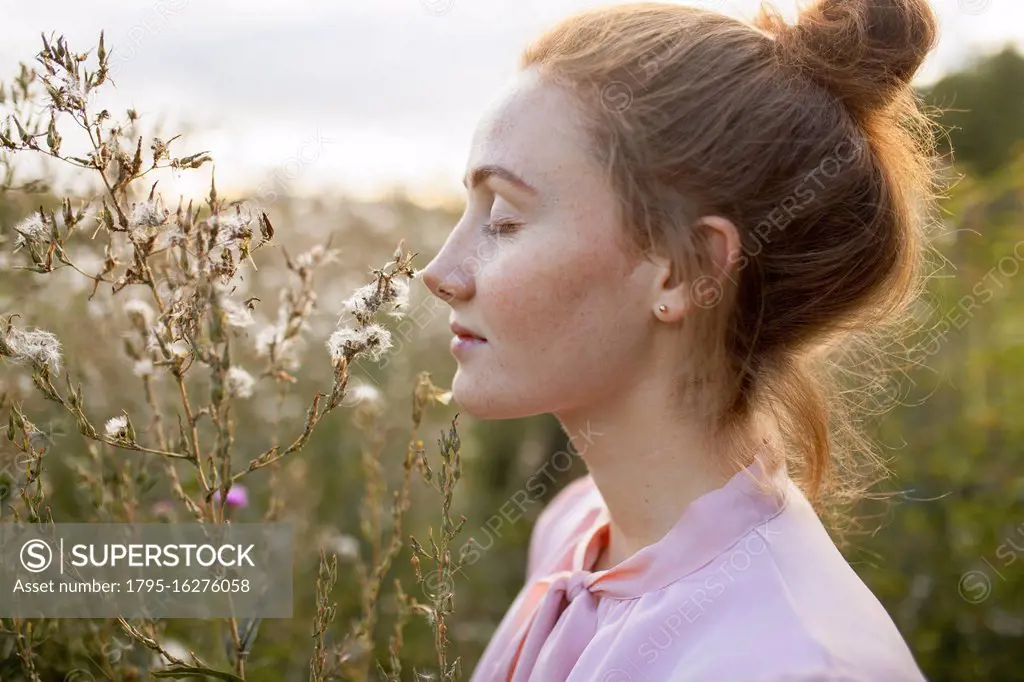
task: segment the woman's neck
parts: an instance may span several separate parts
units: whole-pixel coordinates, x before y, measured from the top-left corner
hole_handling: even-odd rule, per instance
[[[763,424],[752,425],[728,442],[708,436],[709,428],[683,420],[678,409],[670,409],[671,400],[654,400],[649,389],[646,395],[625,396],[614,404],[582,413],[557,415],[575,450],[585,461],[610,513],[609,542],[593,570],[602,570],[618,564],[639,550],[658,541],[671,529],[694,500],[726,483],[733,474],[749,462],[754,450],[767,434]]]

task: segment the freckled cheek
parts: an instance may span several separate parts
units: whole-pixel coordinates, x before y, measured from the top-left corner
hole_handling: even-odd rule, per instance
[[[478,275],[477,290],[481,305],[483,317],[494,332],[506,337],[522,338],[544,332],[549,335],[558,330],[572,327],[579,323],[577,311],[581,301],[588,296],[588,287],[592,286],[591,275],[579,271],[564,262],[538,258],[511,260],[494,264]]]

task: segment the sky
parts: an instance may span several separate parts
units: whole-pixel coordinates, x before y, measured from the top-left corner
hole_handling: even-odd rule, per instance
[[[116,88],[101,101],[114,112],[134,106],[145,120],[182,135],[180,152],[209,150],[215,159],[219,187],[265,187],[281,192],[286,186],[301,194],[336,190],[362,198],[374,198],[397,184],[423,202],[463,195],[461,183],[473,131],[481,113],[514,73],[520,51],[547,27],[577,11],[610,3],[605,0],[59,0],[0,0],[0,80],[12,78],[20,61],[31,62],[41,47],[41,33],[63,35],[77,52],[93,48],[104,29]],[[940,20],[940,44],[919,72],[918,82],[928,83],[968,63],[972,58],[1012,42],[1024,48],[1024,2],[1020,0],[931,0]],[[753,17],[760,0],[682,0],[680,4],[700,5],[743,18]],[[209,183],[209,165],[201,172],[178,177],[179,190],[200,195]],[[774,4],[792,18],[800,5],[794,0],[777,0]]]

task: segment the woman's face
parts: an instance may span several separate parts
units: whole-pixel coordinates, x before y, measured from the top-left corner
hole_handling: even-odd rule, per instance
[[[452,387],[454,399],[464,410],[480,419],[503,419],[575,411],[617,395],[642,380],[655,322],[652,306],[656,270],[651,262],[629,256],[621,245],[624,241],[614,193],[588,148],[589,141],[579,124],[575,100],[558,86],[542,82],[532,70],[521,71],[480,122],[474,134],[467,171],[468,206],[438,254],[421,273],[427,287],[451,306],[450,321],[467,328],[487,341],[453,349],[458,365]],[[501,233],[489,233],[488,222]]]

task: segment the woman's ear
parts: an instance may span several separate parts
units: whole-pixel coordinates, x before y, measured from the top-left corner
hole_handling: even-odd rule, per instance
[[[673,276],[673,267],[670,259],[659,257],[653,259],[659,270],[656,285],[654,312],[662,321],[671,322],[680,320],[695,307],[708,308],[718,304],[724,294],[727,281],[734,281],[733,275],[741,258],[741,245],[738,230],[732,222],[724,217],[712,215],[702,217],[693,223],[692,228],[701,252],[696,260],[700,265],[701,272],[694,277],[683,277]]]
[[[686,315],[690,308],[689,282],[677,272],[678,265],[668,258],[661,256],[651,258],[658,268],[654,284],[654,313],[658,319],[664,322],[678,322]]]
[[[741,243],[738,230],[733,222],[721,216],[711,215],[702,217],[695,222],[693,228],[699,233],[699,237],[705,246],[712,271],[703,274],[714,277],[720,281],[726,279],[732,279],[732,273],[740,259],[741,251]]]
[[[698,307],[707,308],[716,306],[724,296],[729,284],[735,284],[734,273],[740,268],[741,252],[742,246],[738,230],[733,222],[721,216],[710,215],[699,218],[693,225],[698,244],[701,244],[701,255],[704,266],[700,275],[691,282],[689,292],[691,302]]]

